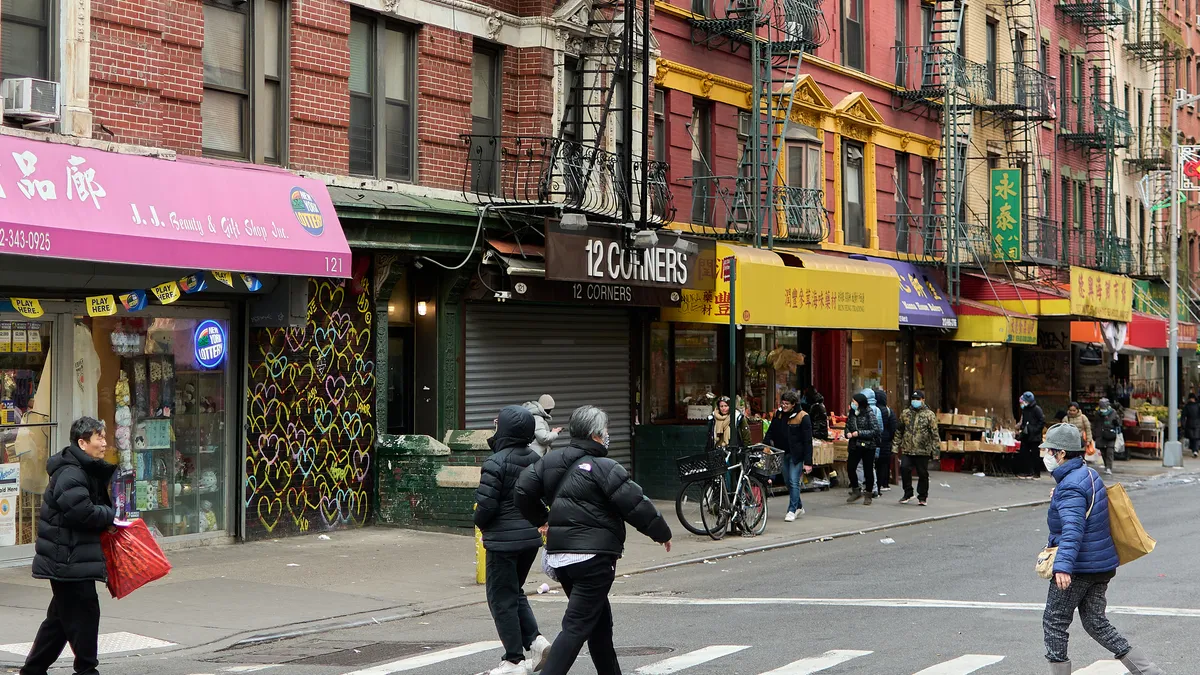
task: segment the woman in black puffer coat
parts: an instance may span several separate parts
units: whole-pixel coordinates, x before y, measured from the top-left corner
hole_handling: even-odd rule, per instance
[[[101,544],[101,534],[113,525],[116,514],[108,490],[115,466],[104,461],[107,446],[102,423],[93,418],[83,417],[73,423],[70,434],[72,444],[46,462],[49,481],[40,510],[32,577],[50,581],[53,597],[20,675],[45,675],[69,642],[75,655],[74,668],[77,675],[96,675],[100,608],[95,583],[107,581],[106,563]]]

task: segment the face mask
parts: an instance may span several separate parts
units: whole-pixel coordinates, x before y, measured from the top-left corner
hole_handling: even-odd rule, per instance
[[[1056,457],[1053,454],[1043,455],[1043,461],[1047,471],[1053,472],[1060,465]]]
[[[1024,408],[1027,406],[1026,402],[1022,401],[1019,403],[1019,407],[1023,409]]]
[[[923,405],[923,401],[919,400],[912,400],[911,403],[912,408],[916,409],[920,409]]]
[[[1109,410],[1109,408],[1107,407],[1101,407],[1099,410],[1103,413],[1107,413]]]
[[[856,411],[857,412],[859,408],[859,404],[856,402],[852,402],[851,406],[852,410]]]
[[[608,430],[605,430],[602,435],[602,439],[601,444],[606,448],[608,448],[610,444],[610,436]]]

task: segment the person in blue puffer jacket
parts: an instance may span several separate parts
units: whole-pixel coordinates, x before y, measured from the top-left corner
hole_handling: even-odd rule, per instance
[[[1108,586],[1120,563],[1110,529],[1107,490],[1099,474],[1086,465],[1079,428],[1069,422],[1051,426],[1040,448],[1044,450],[1043,461],[1057,483],[1048,511],[1049,547],[1057,547],[1043,620],[1044,638],[1052,675],[1070,675],[1072,669],[1067,653],[1069,628],[1077,608],[1087,634],[1117,657],[1132,675],[1163,675],[1163,671],[1139,650],[1133,648],[1109,621],[1106,615],[1106,594]]]

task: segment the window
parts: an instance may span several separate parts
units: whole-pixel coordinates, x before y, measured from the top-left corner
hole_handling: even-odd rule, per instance
[[[861,144],[848,141],[843,145],[843,203],[844,207],[843,224],[844,243],[853,246],[866,246],[866,236],[864,210],[864,149]]]
[[[1070,178],[1062,177],[1060,185],[1060,206],[1062,227],[1065,234],[1071,220],[1072,184]]]
[[[863,0],[842,0],[843,10],[842,57],[843,65],[861,71],[865,70],[864,42]]]
[[[350,45],[350,127],[349,131],[350,173],[404,181],[413,181],[414,143],[412,104],[415,63],[411,32],[399,24],[387,21],[380,17],[354,15],[351,22]]]
[[[29,77],[50,80],[52,68],[53,42],[52,18],[55,3],[48,0],[4,0],[0,17],[0,55],[3,78]]]
[[[1045,75],[1049,74],[1048,68],[1050,43],[1046,40],[1042,40],[1040,46],[1038,66],[1039,68],[1039,72]]]
[[[1137,121],[1136,130],[1139,146],[1143,146],[1145,139],[1144,132],[1145,122],[1145,117],[1144,96],[1142,91],[1138,91],[1137,96]]]
[[[896,85],[902,86],[906,83],[907,59],[911,56],[906,49],[908,13],[909,0],[896,0],[895,52],[897,57]]]
[[[715,392],[721,391],[724,374],[723,366],[728,356],[727,340],[722,342],[721,326],[675,322],[652,322],[650,328],[650,359],[648,380],[651,384],[647,397],[649,418],[655,422],[674,422],[692,419],[702,419],[708,414],[700,415],[694,402],[707,400]]]
[[[1150,243],[1147,238],[1147,211],[1145,206],[1142,206],[1139,212],[1139,238],[1138,247],[1141,270],[1143,274],[1148,273],[1147,264],[1147,253]]]
[[[1072,59],[1072,68],[1071,89],[1072,103],[1076,109],[1076,116],[1077,130],[1083,131],[1084,114],[1083,95],[1083,84],[1084,68],[1082,58],[1077,58]]]
[[[1074,180],[1073,184],[1074,190],[1074,194],[1072,202],[1073,210],[1073,225],[1076,230],[1082,230],[1084,226],[1085,200],[1086,191],[1084,182]]]
[[[931,46],[933,26],[935,13],[933,5],[922,1],[921,6],[922,34],[922,45],[926,47]]]
[[[990,183],[992,174],[992,170],[1000,168],[1000,158],[998,154],[994,154],[989,152],[986,158],[987,172],[986,180]],[[989,210],[992,196],[989,189],[987,202],[988,200]]]
[[[909,252],[909,240],[910,227],[908,195],[909,189],[909,170],[910,156],[906,153],[896,151],[896,178],[895,191],[896,225],[896,251],[901,252]]]
[[[575,142],[582,142],[582,119],[580,113],[582,106],[582,87],[578,86],[577,80],[579,76],[579,60],[569,56],[564,59],[563,73],[565,94],[564,99],[564,108],[561,125],[561,137],[565,140]],[[656,130],[658,112],[656,107]],[[656,135],[656,145],[658,140]]]
[[[283,164],[287,139],[287,104],[288,24],[286,6],[282,0],[212,0],[203,6],[205,38],[202,53],[204,68],[204,92],[201,104],[202,144],[205,154],[244,159],[264,163]]]
[[[691,7],[693,13],[707,16],[711,14],[711,0],[692,0]]]
[[[712,126],[711,105],[695,98],[691,126],[691,149],[693,184],[692,223],[710,224],[710,207],[709,200],[713,187],[711,183],[711,150]]]
[[[1188,56],[1186,59],[1186,67],[1184,68],[1185,88],[1190,94],[1193,90],[1192,71],[1192,57]],[[1194,105],[1189,107],[1194,109]]]
[[[1125,208],[1124,231],[1125,245],[1131,245],[1131,238],[1133,206],[1132,198],[1126,198]]]
[[[997,43],[998,25],[995,21],[988,19],[986,26],[986,60],[987,82],[987,98],[992,99],[996,99],[997,70]]]
[[[1060,123],[1063,127],[1067,127],[1069,120],[1069,94],[1071,89],[1070,84],[1069,58],[1066,51],[1060,51],[1059,68],[1060,101],[1059,108],[1059,119]]]
[[[472,191],[480,194],[497,190],[501,171],[500,143],[498,138],[500,131],[500,57],[499,52],[489,45],[477,44],[473,52],[472,67],[472,99],[471,104],[472,134],[476,139],[471,150],[473,159],[472,174]]]
[[[1052,211],[1052,184],[1051,173],[1047,170],[1043,170],[1042,175],[1042,185],[1041,216],[1047,220],[1050,219]]]
[[[934,159],[927,158],[922,158],[922,214],[928,215],[933,214],[934,210],[935,193],[937,174],[937,167]]]
[[[666,120],[666,91],[659,89],[655,91],[654,104],[654,157],[656,161],[668,162],[667,151],[667,141],[665,124]]]
[[[823,157],[823,149],[820,130],[804,125],[795,125],[789,131],[787,149],[787,183],[788,187],[817,189],[821,189],[821,172]]]

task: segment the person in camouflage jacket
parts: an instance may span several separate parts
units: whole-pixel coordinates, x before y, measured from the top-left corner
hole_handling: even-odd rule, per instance
[[[896,446],[901,454],[901,475],[905,494],[899,503],[910,503],[913,497],[912,475],[914,468],[918,475],[917,496],[919,505],[923,506],[927,504],[929,485],[928,462],[939,457],[941,445],[936,414],[925,406],[923,391],[917,390],[910,398],[910,406],[901,414],[897,432]]]

